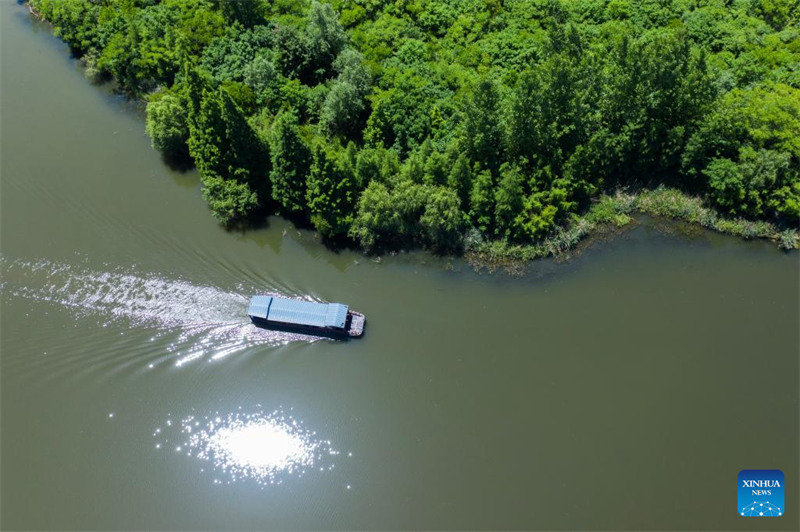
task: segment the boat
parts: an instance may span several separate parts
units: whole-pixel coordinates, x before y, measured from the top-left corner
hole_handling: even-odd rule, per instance
[[[340,337],[358,337],[363,334],[365,323],[365,316],[358,312],[350,310],[348,306],[340,303],[322,303],[290,299],[266,295],[256,295],[251,298],[248,310],[248,314],[252,322],[259,327],[278,330],[299,332],[321,336]]]

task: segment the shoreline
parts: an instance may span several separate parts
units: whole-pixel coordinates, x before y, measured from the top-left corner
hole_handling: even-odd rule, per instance
[[[537,242],[517,243],[487,239],[480,235],[469,231],[463,235],[463,246],[461,251],[451,256],[463,259],[474,268],[492,271],[502,268],[512,273],[521,271],[526,263],[542,258],[568,259],[580,244],[617,233],[630,227],[633,222],[632,214],[644,214],[663,219],[685,222],[693,226],[739,237],[745,240],[757,238],[771,240],[782,250],[788,251],[800,249],[800,229],[780,228],[771,222],[738,218],[727,218],[703,203],[702,197],[690,195],[679,190],[661,185],[654,189],[642,189],[632,192],[621,189],[609,194],[603,194],[592,200],[592,205],[584,214],[575,215],[567,225],[556,227],[551,235]],[[116,83],[115,77],[96,81],[84,56],[78,58],[89,81],[95,84]],[[112,88],[128,101],[140,106],[147,102],[147,95],[136,96],[125,91]],[[32,17],[47,24],[53,24],[36,10],[30,2],[25,0],[24,4]],[[355,242],[351,242],[353,248],[366,257],[371,255]],[[408,251],[418,249],[434,256],[431,250],[421,246],[401,249]],[[292,220],[276,212],[272,212],[286,220]]]
[[[537,243],[519,244],[468,238],[463,256],[468,263],[477,269],[486,269],[492,272],[502,268],[512,274],[521,273],[526,263],[543,258],[568,259],[581,243],[627,230],[634,222],[632,214],[645,214],[661,219],[687,223],[692,226],[738,237],[745,240],[766,239],[775,243],[780,250],[788,251],[800,249],[800,232],[796,229],[782,229],[769,222],[725,217],[703,204],[701,198],[689,195],[676,189],[660,186],[655,189],[630,193],[619,189],[614,193],[600,196],[587,212],[574,220],[567,226],[559,228],[553,235]]]
[[[31,3],[26,1],[25,4],[27,7],[30,14],[36,18],[41,21],[46,21],[46,19],[36,11]]]

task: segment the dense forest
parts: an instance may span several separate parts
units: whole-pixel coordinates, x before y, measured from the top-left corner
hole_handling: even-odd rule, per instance
[[[56,31],[86,63],[89,76],[113,78],[124,92],[147,101],[146,133],[169,160],[196,165],[212,212],[225,226],[248,226],[276,212],[312,226],[331,241],[353,241],[368,251],[424,246],[438,252],[455,252],[477,242],[534,244],[578,223],[602,195],[617,190],[651,190],[661,185],[702,199],[703,207],[725,218],[767,222],[788,232],[800,225],[800,0],[253,0],[29,0],[33,11],[52,23]]]

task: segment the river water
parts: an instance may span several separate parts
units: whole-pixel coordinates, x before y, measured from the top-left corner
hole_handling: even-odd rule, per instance
[[[221,230],[202,203],[197,174],[171,171],[149,146],[140,109],[104,88],[90,85],[64,45],[16,3],[2,2],[2,255],[0,523],[4,529],[365,529],[798,529],[798,469],[798,255],[779,252],[773,245],[700,232],[691,236],[648,218],[610,241],[593,243],[571,261],[539,261],[522,277],[477,272],[462,262],[415,253],[372,259],[351,251],[328,251],[313,234],[275,217],[267,228],[243,234]],[[255,292],[348,303],[368,316],[367,334],[359,341],[341,342],[257,330],[246,321],[246,301]],[[741,469],[782,469],[786,475],[786,516],[755,520],[736,515],[736,476]]]

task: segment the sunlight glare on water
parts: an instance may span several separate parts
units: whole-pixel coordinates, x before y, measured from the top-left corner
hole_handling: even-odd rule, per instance
[[[222,416],[218,413],[200,418],[188,416],[181,421],[176,442],[171,442],[168,434],[159,427],[152,434],[157,440],[156,449],[173,447],[176,452],[210,463],[214,472],[218,474],[215,483],[228,483],[244,480],[252,481],[264,486],[282,483],[287,476],[303,476],[309,469],[330,470],[335,467],[330,458],[339,455],[329,440],[317,439],[316,433],[306,430],[299,421],[279,410],[267,414],[260,410],[251,414],[245,414],[239,411]],[[167,427],[173,423],[168,419]]]
[[[310,447],[305,446],[301,438],[264,419],[244,423],[238,422],[233,426],[221,429],[215,433],[209,442],[211,447],[228,461],[242,467],[250,468],[259,471],[286,470],[297,464],[308,465],[311,461]]]

